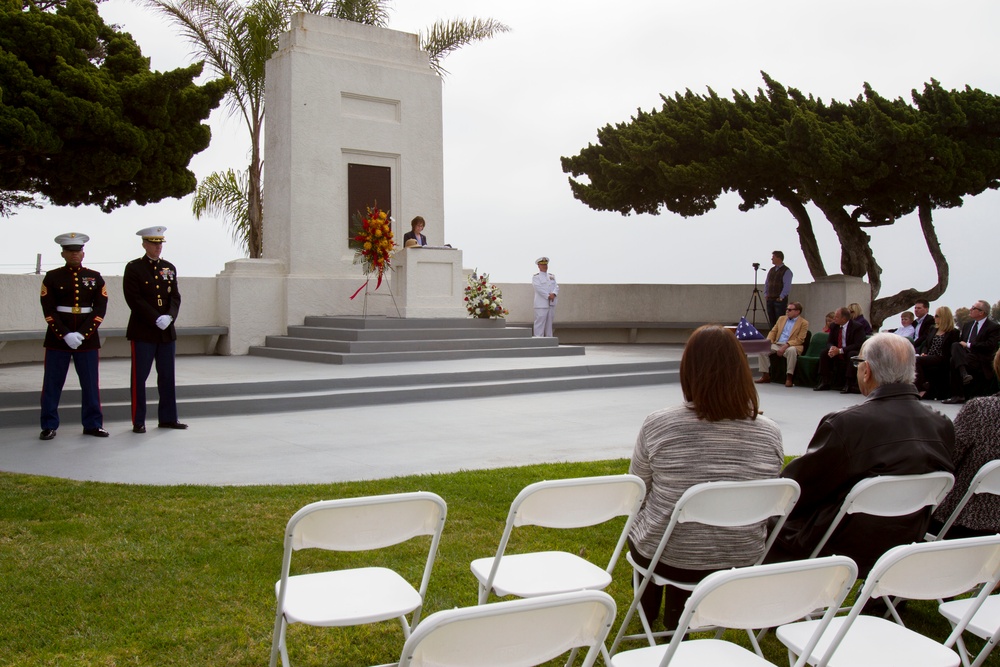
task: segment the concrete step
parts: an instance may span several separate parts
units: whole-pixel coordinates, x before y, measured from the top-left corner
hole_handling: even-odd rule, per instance
[[[506,327],[506,321],[502,319],[452,318],[431,319],[427,318],[395,318],[379,316],[372,316],[364,318],[354,317],[322,316],[306,316],[305,326],[355,329],[359,330],[382,329],[460,329],[465,328],[488,329],[502,329]]]
[[[410,361],[508,357],[565,356],[586,353],[583,347],[559,346],[557,338],[533,338],[529,328],[518,327],[507,328],[505,320],[475,319],[431,319],[376,317],[367,318],[323,316],[304,317],[304,325],[289,325],[287,335],[266,337],[264,346],[250,347],[250,354],[274,358],[332,364],[356,364]]]
[[[509,327],[504,328],[492,327],[436,328],[402,328],[398,327],[379,329],[362,329],[339,327],[292,325],[288,327],[287,335],[292,337],[352,341],[442,340],[467,339],[498,339],[503,338],[528,339],[532,337],[531,328]]]
[[[208,385],[182,385],[177,387],[179,410],[181,418],[278,412],[510,395],[514,394],[664,384],[678,381],[679,361],[666,362],[607,364],[473,371],[442,372],[345,378],[269,381]],[[37,426],[39,417],[38,392],[9,392],[0,394],[0,426]],[[101,389],[102,407],[106,421],[128,421],[130,417],[129,391],[127,387]],[[80,391],[68,389],[63,394],[60,410],[64,422],[75,427],[79,421]],[[147,393],[150,416],[155,419],[156,389],[149,386]]]
[[[364,353],[426,351],[510,349],[517,348],[558,348],[558,341],[554,338],[489,338],[434,340],[416,340],[346,341],[317,338],[306,338],[288,335],[289,336],[267,336],[265,340],[265,348],[293,349],[342,353]]]
[[[586,354],[583,346],[561,346],[549,345],[545,346],[505,348],[498,347],[484,348],[456,349],[452,346],[434,350],[411,350],[355,352],[343,352],[302,349],[286,349],[275,347],[255,346],[248,349],[251,355],[290,360],[335,364],[391,363],[421,361],[433,361],[490,358],[574,356]]]

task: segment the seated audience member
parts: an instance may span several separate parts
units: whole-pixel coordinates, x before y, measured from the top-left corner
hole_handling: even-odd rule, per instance
[[[929,313],[929,302],[926,300],[918,300],[914,303],[913,310],[915,315],[914,324],[915,333],[913,341],[914,346],[918,351],[922,347],[924,340],[934,333],[934,318]]]
[[[405,233],[403,239],[404,247],[425,246],[427,245],[426,235],[421,234],[426,224],[422,216],[416,216],[411,222],[411,231]]]
[[[680,367],[680,381],[685,403],[651,413],[645,420],[638,435],[629,471],[643,479],[648,491],[628,538],[629,548],[636,562],[648,567],[679,498],[690,486],[709,481],[777,478],[784,458],[780,429],[773,420],[758,414],[758,397],[746,358],[734,335],[722,327],[708,325],[698,328],[685,345]],[[678,526],[654,571],[675,580],[695,583],[714,571],[753,564],[762,554],[766,533],[764,522],[756,526],[722,528],[686,523]],[[667,586],[664,627],[675,627],[689,592]],[[665,588],[649,585],[640,603],[650,622],[658,616]]]
[[[868,336],[872,334],[872,328],[869,322],[865,318],[860,304],[856,303],[851,303],[848,307],[852,321],[861,326],[864,331],[865,336]]]
[[[969,314],[972,319],[962,327],[959,342],[953,344],[951,351],[950,372],[952,396],[944,401],[948,403],[963,403],[976,380],[993,380],[992,360],[1000,344],[1000,325],[989,318],[990,307],[987,301],[979,300],[969,310]]]
[[[786,309],[786,314],[778,318],[776,323],[766,337],[771,343],[771,352],[766,354],[759,354],[759,365],[762,375],[756,382],[762,384],[771,382],[770,372],[770,357],[772,353],[786,359],[786,370],[785,387],[792,387],[794,374],[798,355],[802,354],[809,325],[808,321],[801,317],[802,305],[798,302],[790,302]]]
[[[829,334],[832,324],[834,323],[836,314],[835,311],[830,311],[825,317],[825,322],[823,332]]]
[[[947,306],[941,306],[936,309],[934,317],[935,325],[929,328],[931,333],[917,351],[916,366],[916,385],[921,399],[943,399],[950,396],[950,386],[949,375],[951,351],[953,344],[959,341],[959,332],[955,325],[952,312]]]
[[[874,476],[915,474],[954,470],[951,453],[955,442],[954,427],[949,419],[919,401],[914,385],[914,356],[912,345],[904,338],[881,332],[865,342],[858,360],[857,381],[866,400],[860,404],[829,414],[822,418],[805,454],[789,463],[781,475],[795,480],[801,485],[801,496],[766,559],[770,562],[807,558],[831,524],[848,493],[861,480]],[[881,517],[858,513],[846,515],[820,555],[840,554],[857,561],[862,578],[881,555],[890,547],[922,540],[930,519],[930,509],[905,517]]]
[[[969,487],[972,479],[982,466],[993,460],[1000,459],[1000,393],[991,396],[972,399],[964,405],[954,421],[955,433],[955,444],[954,457],[956,466],[954,487],[934,513],[932,532],[937,533],[950,516]],[[951,538],[968,537],[1000,533],[1000,496],[988,492],[973,495],[945,537]],[[993,371],[1000,378],[1000,350],[993,358]]]
[[[915,334],[915,330],[913,325],[914,319],[914,313],[907,311],[900,315],[901,326],[895,329],[890,330],[890,332],[903,337],[912,342]]]
[[[818,367],[819,383],[813,391],[823,391],[838,387],[842,393],[857,392],[854,379],[856,375],[849,361],[851,357],[857,355],[865,339],[865,334],[862,326],[851,319],[849,308],[843,307],[835,311],[834,321],[830,331],[826,349],[821,353]]]

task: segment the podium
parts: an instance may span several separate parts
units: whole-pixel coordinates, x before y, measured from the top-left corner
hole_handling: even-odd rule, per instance
[[[401,249],[394,256],[393,291],[398,300],[401,316],[405,318],[464,318],[468,315],[464,305],[464,289],[466,285],[462,268],[463,251],[446,247],[425,246]]]

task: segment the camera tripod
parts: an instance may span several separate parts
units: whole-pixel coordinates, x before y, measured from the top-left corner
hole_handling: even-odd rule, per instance
[[[758,286],[758,274],[760,267],[760,263],[753,263],[754,273],[754,286],[752,294],[744,315],[744,318],[748,316],[752,309],[753,313],[751,322],[756,329],[758,324],[756,320],[758,308],[765,315],[765,319],[769,324],[769,319],[764,301],[761,295],[761,291]]]

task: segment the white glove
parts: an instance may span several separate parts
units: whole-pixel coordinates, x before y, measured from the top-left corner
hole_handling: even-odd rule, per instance
[[[155,324],[159,329],[164,330],[169,327],[173,320],[173,318],[169,315],[161,315],[156,319]]]
[[[75,350],[81,345],[84,340],[84,336],[77,332],[70,332],[64,336],[64,340],[71,349]]]

